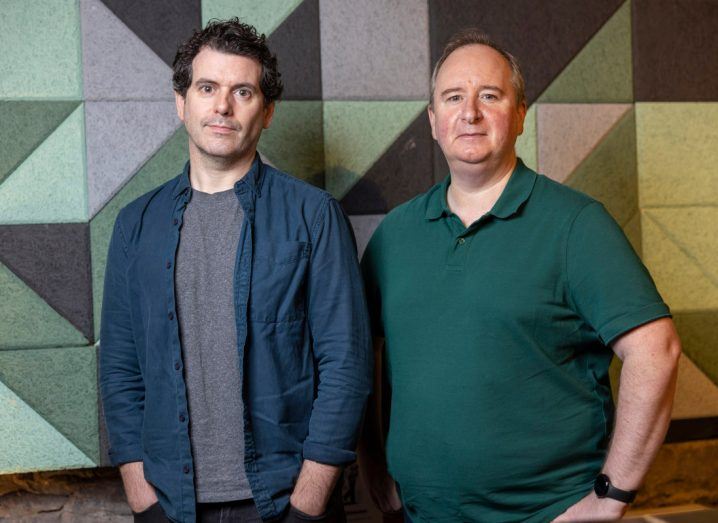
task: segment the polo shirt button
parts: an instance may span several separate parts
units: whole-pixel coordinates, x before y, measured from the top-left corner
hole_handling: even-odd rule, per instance
[[[166,268],[169,269],[171,268],[171,262],[169,259],[166,263]]]
[[[457,241],[457,242],[459,245],[463,245],[465,243],[465,239],[463,238],[459,238]]]
[[[175,362],[174,367],[177,370],[179,370],[181,366],[179,362]]]
[[[178,220],[179,219],[175,218],[173,220],[173,225],[177,225],[178,224]]]
[[[169,312],[168,314],[168,318],[169,320],[173,320],[174,319],[174,315],[173,312]]]
[[[180,422],[184,422],[186,418],[184,418],[186,417],[182,414],[179,415],[179,420]]]
[[[189,474],[190,470],[190,469],[189,465],[184,465],[183,467],[183,471],[185,474]]]

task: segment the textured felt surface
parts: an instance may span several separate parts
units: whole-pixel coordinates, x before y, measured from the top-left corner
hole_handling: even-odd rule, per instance
[[[0,57],[0,98],[62,98],[79,100],[82,96],[79,13],[76,1],[36,0],[29,2],[22,0],[3,0],[0,21],[0,34],[2,38]]]
[[[0,471],[5,474],[43,470],[52,470],[91,467],[96,465],[89,457],[69,441],[6,386],[0,381]]]
[[[85,454],[95,462],[99,461],[99,450],[97,404],[97,377],[96,350],[94,346],[57,349],[59,348],[0,351],[0,380],[57,430]]]
[[[684,354],[690,358],[702,372],[706,374],[714,384],[718,384],[718,353],[715,349],[715,344],[718,337],[718,310],[712,310],[681,312],[674,314],[674,321],[681,339]]]
[[[50,306],[9,269],[0,263],[0,349],[67,346],[86,345],[87,341],[84,336]]]
[[[539,98],[540,102],[629,102],[633,101],[631,30],[631,0],[626,0],[618,10],[578,53],[560,74],[551,83]]]
[[[103,0],[104,4],[163,60],[166,64],[171,65],[176,53],[178,45],[190,37],[194,31],[201,28],[201,13],[200,0],[154,0],[150,2],[144,2],[120,0]]]
[[[384,218],[385,214],[380,214],[376,215],[359,215],[349,216],[354,233],[357,245],[357,250],[359,258],[361,259],[368,243],[375,230]]]
[[[426,102],[385,101],[371,102],[335,102],[324,102],[324,134],[325,142],[326,188],[337,198],[342,198],[359,179],[394,142],[426,107]]]
[[[636,101],[718,101],[718,3],[713,0],[633,0],[634,74]]]
[[[2,144],[2,154],[0,154],[0,183],[19,165],[29,156],[36,147],[56,129],[80,103],[73,101],[18,101],[6,100],[0,102],[0,144]]]
[[[428,100],[429,85],[428,13],[426,0],[370,0],[359,2],[348,0],[320,0],[322,77],[324,98],[328,100],[398,100],[415,99]]]
[[[84,156],[84,132],[83,111],[81,105],[46,139],[32,152],[0,186],[0,223],[53,223],[86,221],[88,216]]]
[[[678,419],[718,416],[718,388],[685,354],[680,357],[677,387],[672,413],[672,419]]]
[[[263,131],[258,148],[271,164],[278,168],[318,186],[323,186],[324,178],[324,162],[322,108],[322,101],[282,101],[277,105],[272,123],[269,129]]]
[[[537,104],[533,104],[528,109],[524,122],[524,128],[523,132],[517,139],[515,149],[517,154],[527,166],[538,171],[538,155],[537,132]]]
[[[72,224],[5,225],[0,227],[0,260],[58,312],[79,330],[91,341],[93,337],[89,231],[89,224]]]
[[[176,130],[182,124],[177,117],[174,101],[123,101],[121,102],[86,102],[85,107],[87,158],[88,202],[90,217],[94,216],[102,207]]]
[[[641,214],[640,209],[636,209],[636,211],[623,227],[623,231],[633,248],[640,257],[642,257],[642,243],[641,220]]]
[[[423,110],[416,118],[401,134],[387,150],[367,171],[362,177],[347,193],[341,200],[342,205],[348,214],[385,214],[398,205],[425,191],[434,184],[433,167],[433,141],[427,114]]]
[[[673,205],[715,205],[718,200],[718,177],[715,172],[718,161],[718,103],[637,103],[636,108],[637,136],[637,151],[640,186],[640,203],[642,207]]]
[[[577,167],[590,153],[626,112],[632,108],[632,104],[538,104],[537,120],[539,140],[538,145],[538,165],[540,171],[555,180],[561,182],[565,181]]]
[[[93,219],[90,223],[92,271],[93,277],[93,294],[95,334],[99,335],[99,329],[105,266],[110,239],[116,216],[123,207],[135,199],[181,173],[185,163],[188,159],[188,137],[184,127],[180,127],[172,136],[137,173]]]
[[[279,69],[284,86],[284,91],[282,96],[283,100],[309,100],[322,99],[322,81],[320,47],[319,0],[304,0],[272,33],[268,39],[268,45],[271,51],[277,55]]]
[[[530,104],[536,99],[624,2],[624,0],[585,0],[581,2],[570,0],[551,0],[542,2],[539,9],[533,0],[516,0],[509,2],[498,0],[429,0],[429,12],[431,39],[431,64],[435,63],[449,38],[459,29],[467,27],[478,27],[507,49],[519,59],[526,81],[526,94]]]
[[[99,0],[80,0],[82,18],[84,95],[86,100],[169,100],[173,99],[170,67],[166,64],[134,33]]]
[[[264,0],[260,2],[253,0],[202,0],[201,10],[203,26],[212,18],[223,19],[238,17],[244,22],[253,25],[259,33],[270,34],[301,4],[303,0]]]

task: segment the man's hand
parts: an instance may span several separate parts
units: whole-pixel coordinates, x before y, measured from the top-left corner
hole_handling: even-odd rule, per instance
[[[154,489],[144,478],[143,462],[132,462],[121,465],[119,468],[122,478],[127,499],[131,510],[136,513],[142,512],[154,504],[159,502]]]
[[[594,492],[591,493],[569,508],[562,514],[552,521],[555,523],[564,523],[568,522],[572,523],[589,522],[608,522],[620,520],[628,509],[628,505],[619,501],[608,498],[598,498]]]
[[[359,463],[361,473],[364,483],[373,501],[380,511],[385,514],[400,511],[402,507],[402,504],[396,488],[396,483],[388,472],[384,461],[374,459],[365,453],[360,455]]]
[[[321,516],[326,510],[327,504],[341,472],[339,467],[319,463],[305,459],[293,492],[290,498],[290,504],[299,511],[310,516]]]

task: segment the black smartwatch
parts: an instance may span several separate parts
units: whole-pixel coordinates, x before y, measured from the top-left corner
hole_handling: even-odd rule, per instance
[[[612,485],[608,476],[604,474],[599,474],[594,481],[594,490],[598,498],[609,498],[629,504],[635,500],[638,491],[628,491],[617,488]]]

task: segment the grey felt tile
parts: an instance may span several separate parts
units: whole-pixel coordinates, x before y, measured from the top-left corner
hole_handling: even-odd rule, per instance
[[[80,0],[83,59],[84,92],[86,100],[173,100],[170,67],[166,64],[99,0]]]
[[[85,106],[86,128],[88,194],[90,217],[94,216],[174,132],[181,124],[177,116],[174,101],[109,101],[107,102],[87,102]]]
[[[378,226],[386,214],[377,214],[375,215],[350,215],[349,218],[354,231],[357,245],[357,250],[360,260],[371,237]]]
[[[368,0],[364,2],[354,2],[350,0],[320,0],[322,76],[324,100],[428,100],[429,86],[428,12],[426,0]]]
[[[88,340],[93,340],[92,296],[91,285],[89,224],[75,224],[5,225],[0,226],[0,260],[62,316],[83,333]]]

